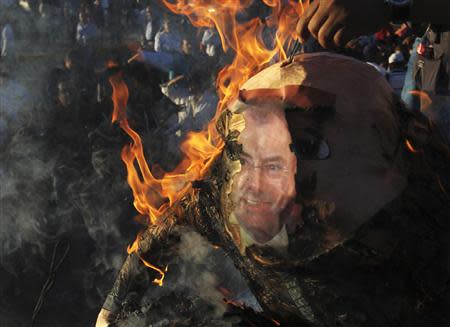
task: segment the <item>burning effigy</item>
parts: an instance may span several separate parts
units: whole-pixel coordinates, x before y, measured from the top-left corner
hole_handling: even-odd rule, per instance
[[[156,283],[163,284],[163,277],[171,272],[161,255],[179,242],[178,226],[190,226],[214,245],[220,247],[232,260],[265,313],[284,324],[327,325],[338,321],[342,325],[374,325],[388,324],[398,319],[432,319],[437,322],[445,318],[438,306],[433,305],[440,297],[438,289],[445,290],[445,285],[433,285],[432,271],[439,268],[426,263],[433,258],[420,258],[420,248],[439,239],[448,223],[448,152],[427,122],[404,111],[384,79],[366,64],[338,55],[320,53],[299,56],[271,66],[251,78],[242,86],[236,99],[221,114],[217,122],[217,130],[225,144],[201,179],[192,181],[192,189],[177,200],[161,214],[158,221],[146,229],[135,242],[104,307],[112,312],[118,309],[137,279],[138,265],[150,267],[156,275]],[[413,276],[423,275],[418,286]],[[434,255],[442,255],[437,247]]]
[[[180,1],[166,4],[174,11],[182,11],[196,24],[216,24],[223,41],[237,51],[235,62],[219,74],[218,88],[221,100],[216,115],[204,132],[188,134],[181,148],[184,158],[174,170],[157,178],[146,161],[142,141],[126,120],[127,88],[118,74],[111,79],[115,109],[113,118],[132,139],[132,143],[123,149],[122,158],[127,167],[129,183],[133,191],[135,207],[145,219],[146,227],[127,250],[129,254],[100,313],[99,320],[120,323],[130,302],[139,304],[144,291],[159,293],[170,281],[170,276],[180,274],[175,257],[185,243],[184,235],[193,231],[229,258],[256,305],[248,305],[242,294],[223,286],[224,301],[238,309],[236,325],[331,326],[370,326],[401,325],[405,322],[421,325],[443,325],[448,318],[449,268],[444,265],[448,258],[449,196],[450,151],[427,118],[406,111],[384,78],[367,64],[338,54],[323,53],[289,56],[280,52],[288,35],[276,34],[281,48],[250,55],[236,38],[236,29],[254,35],[257,21],[228,30],[219,28],[239,9],[230,5],[217,8],[192,5]],[[225,325],[201,319],[207,305],[175,291],[154,299],[143,314],[149,316],[147,324],[157,323],[150,318],[160,303],[173,304],[173,311],[183,311],[190,319],[187,325]],[[277,52],[280,62],[269,65]],[[170,316],[164,323],[171,324]]]

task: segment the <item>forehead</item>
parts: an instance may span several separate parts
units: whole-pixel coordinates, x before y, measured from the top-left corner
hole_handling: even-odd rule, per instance
[[[245,127],[242,133],[245,134],[253,134],[268,135],[277,138],[285,137],[289,135],[288,126],[286,120],[285,110],[280,106],[275,104],[266,104],[268,105],[254,106],[249,106],[243,113],[243,118],[245,123]]]
[[[262,157],[277,155],[284,156],[290,152],[291,136],[288,127],[283,108],[276,107],[251,107],[244,111],[243,115],[245,126],[239,137],[239,142],[242,144],[244,152],[248,155]]]

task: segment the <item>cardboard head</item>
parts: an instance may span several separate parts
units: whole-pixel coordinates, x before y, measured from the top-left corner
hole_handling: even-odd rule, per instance
[[[292,62],[275,64],[260,72],[244,84],[237,99],[222,116],[219,127],[227,145],[224,155],[224,163],[228,176],[222,195],[223,211],[230,231],[242,250],[250,242],[243,240],[250,237],[251,241],[264,244],[277,238],[286,226],[301,224],[302,208],[312,206],[316,208],[316,219],[329,227],[330,247],[365,222],[386,204],[400,194],[406,184],[406,179],[395,164],[401,137],[395,111],[394,95],[389,85],[371,66],[353,59],[333,54],[306,54],[295,57]],[[270,167],[279,171],[284,178],[279,189],[283,197],[272,188],[278,179],[268,174]],[[265,159],[285,158],[274,166],[265,166]]]

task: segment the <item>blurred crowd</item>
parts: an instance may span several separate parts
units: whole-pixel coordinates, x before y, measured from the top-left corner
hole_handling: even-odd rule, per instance
[[[397,95],[401,96],[406,102],[408,97],[404,92],[402,93],[407,77],[407,72],[408,64],[412,65],[414,60],[417,56],[418,47],[420,43],[420,35],[425,32],[423,27],[411,26],[409,22],[398,25],[391,25],[370,36],[361,37],[355,42],[351,46],[352,51],[356,53],[358,58],[365,61],[374,67],[385,77],[392,87]],[[409,82],[412,83],[412,75]],[[414,88],[410,87],[409,92]]]
[[[111,129],[111,116],[112,110],[110,77],[119,70],[123,71],[130,93],[127,114],[133,128],[143,135],[166,134],[175,144],[188,130],[201,130],[214,114],[218,102],[214,86],[215,75],[224,58],[217,32],[211,29],[198,31],[183,18],[173,15],[158,1],[146,1],[30,0],[26,1],[2,1],[0,18],[1,40],[1,68],[2,88],[14,84],[14,90],[25,89],[17,80],[16,71],[26,69],[24,62],[28,56],[33,56],[33,51],[58,58],[59,64],[48,67],[44,80],[32,85],[33,89],[40,88],[42,101],[33,102],[34,109],[30,120],[41,129],[39,133],[49,135],[49,140],[53,146],[64,145],[73,158],[77,153],[80,160],[91,160],[95,149],[100,148],[93,139],[105,137]],[[2,145],[7,144],[17,127],[9,121],[15,116],[19,105],[14,101],[2,109],[7,113],[2,119]]]
[[[179,136],[185,131],[202,129],[213,115],[217,104],[214,82],[217,71],[230,61],[230,55],[222,51],[219,34],[213,29],[195,29],[185,18],[171,14],[158,0],[109,1],[105,0],[31,0],[25,1],[1,0],[2,11],[0,16],[2,77],[14,75],[14,68],[30,50],[19,46],[20,39],[29,39],[47,49],[55,49],[62,59],[60,66],[50,69],[43,93],[52,106],[76,106],[71,112],[77,112],[78,122],[91,131],[110,115],[111,107],[110,97],[111,93],[108,79],[111,74],[110,63],[114,62],[129,72],[131,95],[128,117],[136,123],[136,128],[165,129]],[[345,52],[367,62],[385,76],[399,96],[405,83],[407,62],[417,49],[416,35],[408,23],[383,29],[374,35],[361,37]],[[270,23],[268,7],[256,1],[241,19],[257,16]],[[312,39],[299,50],[305,52],[321,51],[320,45]],[[171,101],[170,110],[163,110],[154,105],[149,110],[149,103],[155,103],[162,99]],[[269,39],[273,28],[267,27],[264,39]]]

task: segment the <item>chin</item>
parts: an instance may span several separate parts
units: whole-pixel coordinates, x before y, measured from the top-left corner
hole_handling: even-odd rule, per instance
[[[236,216],[240,224],[241,224],[249,231],[257,231],[253,234],[262,235],[266,238],[268,237],[273,238],[276,234],[270,237],[269,235],[274,234],[269,231],[277,230],[279,225],[279,215],[275,213],[271,214],[260,215],[256,215],[251,213],[245,212],[241,214],[238,212],[236,212]]]
[[[268,231],[262,230],[258,230],[257,233],[254,233],[252,235],[253,239],[257,241],[259,243],[266,243],[272,240],[276,235],[276,233],[271,233]],[[256,236],[254,235],[256,234]]]

